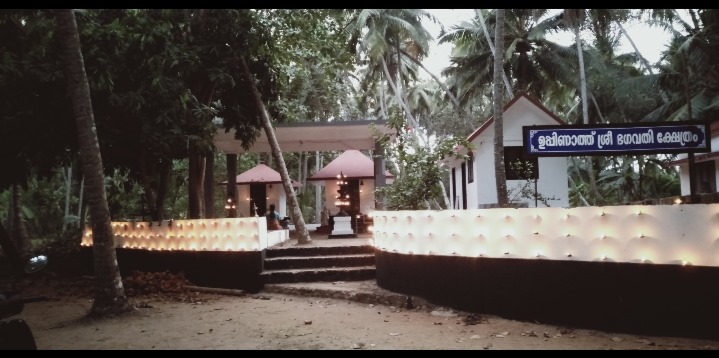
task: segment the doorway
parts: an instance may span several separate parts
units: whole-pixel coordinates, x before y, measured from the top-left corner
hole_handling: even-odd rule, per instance
[[[708,160],[710,161],[697,162],[695,165],[696,170],[695,181],[697,193],[716,193],[716,166],[714,160]]]
[[[265,214],[267,209],[267,199],[266,185],[263,183],[259,183],[257,184],[250,184],[250,199],[249,208],[250,216],[261,216]]]

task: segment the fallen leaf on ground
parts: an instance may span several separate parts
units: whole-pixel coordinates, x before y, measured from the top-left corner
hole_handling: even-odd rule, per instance
[[[400,333],[392,333],[392,332],[388,334],[391,336],[398,336],[402,334]]]
[[[472,339],[479,339],[482,337],[478,335],[473,335],[469,338]]]

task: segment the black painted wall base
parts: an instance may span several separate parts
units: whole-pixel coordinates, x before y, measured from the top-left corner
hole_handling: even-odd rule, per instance
[[[376,254],[376,276],[379,287],[399,293],[421,297],[433,303],[469,312],[491,314],[507,318],[616,332],[709,339],[719,339],[719,268],[692,266],[598,262],[516,259],[477,258],[396,254],[378,250]]]
[[[258,292],[265,286],[260,276],[263,269],[265,251],[239,252],[207,251],[151,251],[147,250],[116,248],[118,264],[122,275],[130,274],[134,269],[149,272],[158,272],[169,271],[173,273],[183,272],[186,278],[195,285],[220,288],[229,288],[246,290],[250,292]],[[92,247],[86,247],[84,252],[89,262],[89,269],[92,273]]]

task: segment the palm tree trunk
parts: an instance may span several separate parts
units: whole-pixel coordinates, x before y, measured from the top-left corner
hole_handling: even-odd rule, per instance
[[[189,209],[189,219],[199,219],[204,218],[205,213],[204,210],[204,189],[205,157],[199,153],[195,145],[190,142],[189,157],[189,166],[188,189],[189,201],[188,199]]]
[[[410,126],[415,129],[412,134],[416,137],[419,136],[419,125],[418,123],[412,114],[409,106],[407,102],[403,99],[399,85],[392,80],[393,76],[391,74],[389,70],[386,62],[384,58],[382,58],[383,71],[385,74],[392,90],[398,103],[403,109]],[[423,142],[426,142],[425,138],[422,137]]]
[[[586,199],[584,197],[579,190],[576,185],[574,181],[570,177],[568,178],[571,185],[575,190],[575,191],[581,202],[584,206],[590,206]]]
[[[238,154],[226,154],[227,168],[227,175],[228,177],[226,189],[227,196],[226,207],[226,211],[227,217],[232,218],[238,217],[238,211],[237,207],[238,203],[237,182],[236,183],[237,172]],[[232,208],[233,204],[236,207]]]
[[[63,177],[65,180],[65,204],[63,220],[63,231],[67,230],[68,223],[68,219],[70,214],[70,204],[69,206],[70,201],[72,180],[72,164],[67,169],[67,173],[65,176],[65,171],[62,169]]]
[[[605,121],[605,120],[601,112],[601,110],[599,106],[593,93],[590,93],[590,94],[592,101],[594,104],[601,121],[603,124]]]
[[[93,113],[90,92],[81,51],[78,31],[73,9],[61,9],[56,12],[58,38],[62,46],[65,75],[76,121],[80,156],[87,185],[87,199],[90,207],[93,237],[93,249],[95,281],[96,285],[95,296],[90,315],[101,316],[129,311],[133,309],[126,298],[116,256],[109,210],[105,192],[102,160]]]
[[[379,103],[380,101],[381,118],[386,120],[388,117],[386,109],[385,97],[384,90],[384,86],[383,82],[380,82],[380,96]]]
[[[239,55],[239,61],[250,91],[251,92],[258,110],[260,112],[263,126],[272,150],[272,155],[277,162],[282,180],[283,187],[288,198],[292,220],[295,226],[299,244],[308,244],[312,241],[310,237],[303,218],[287,169],[282,153],[269,117],[266,110],[260,94],[255,84],[254,76],[250,70],[243,55]]]
[[[32,248],[32,243],[27,231],[23,217],[21,207],[21,187],[17,184],[13,184],[12,189],[13,220],[13,229],[11,234],[16,244],[16,246],[21,255],[29,252]]]
[[[494,52],[494,72],[493,95],[494,129],[494,149],[495,175],[497,198],[498,205],[503,208],[509,206],[504,159],[503,130],[503,107],[504,103],[502,87],[502,80],[504,57],[502,53]],[[504,27],[505,9],[496,9],[495,48],[500,49],[504,48]]]
[[[154,190],[152,187],[149,176],[148,164],[145,155],[141,155],[138,159],[138,171],[139,179],[142,190],[141,197],[142,195],[142,206],[140,209],[140,214],[144,221],[145,211],[147,210],[151,216],[151,220],[160,220],[155,217],[156,209],[155,205]]]
[[[575,37],[578,54],[579,69],[580,75],[580,89],[582,105],[583,123],[588,125],[589,121],[588,109],[587,92],[587,85],[583,54],[581,37],[580,36],[579,26],[574,26]]]
[[[633,48],[635,53],[649,73],[653,75],[654,72],[648,61],[641,53],[635,44],[633,40],[625,29],[620,21],[615,21],[619,28],[622,35],[626,37],[630,44]],[[660,89],[660,95],[664,104],[668,103],[668,98],[665,92]]]
[[[215,218],[214,201],[214,153],[210,153],[210,154],[206,156],[206,162],[204,180],[203,178],[204,186],[203,190],[204,198],[204,204],[205,218]]]
[[[82,208],[83,206],[84,184],[85,178],[84,180],[84,176],[81,180],[79,191],[78,212],[78,226],[81,230],[84,226],[81,223]]]
[[[587,95],[587,83],[584,62],[582,45],[582,41],[580,36],[579,25],[575,24],[574,28],[578,57],[580,77],[580,86],[582,107],[583,121],[584,124],[589,124],[588,104]],[[590,185],[595,205],[599,202],[601,196],[599,193],[595,178],[593,158],[588,156],[589,166],[589,175]]]
[[[407,119],[414,130],[412,132],[416,139],[419,137],[419,125],[412,115],[408,104],[402,98],[398,88],[392,80],[384,57],[382,60],[383,70],[386,76],[391,87],[395,94],[398,101],[403,108],[406,114]],[[449,207],[450,203],[449,199],[446,193],[446,189],[442,180],[440,178],[439,183],[445,204],[446,207]],[[423,137],[421,137],[424,143],[428,145],[428,141]]]
[[[160,221],[164,220],[164,204],[167,196],[168,184],[169,186],[168,179],[171,175],[172,165],[172,160],[166,158],[161,160],[159,164],[159,180],[156,191],[156,197],[155,202],[153,206],[154,210],[153,216],[154,220]]]
[[[303,158],[302,152],[298,152],[297,155],[297,160],[298,168],[297,166],[298,175],[300,182],[302,179],[302,156]],[[301,188],[299,191],[301,193],[303,192]]]
[[[493,55],[496,59],[496,54],[495,49],[496,47],[489,34],[485,24],[483,16],[480,9],[475,10],[476,15],[479,20],[488,44]],[[507,76],[503,68],[501,74],[505,85],[505,89],[509,98],[512,98],[512,88]]]
[[[15,244],[6,230],[0,220],[0,247],[5,255],[8,259],[10,266],[10,270],[15,274],[20,274],[23,270],[23,266],[22,257],[18,251]]]
[[[8,200],[8,212],[6,220],[5,219],[6,228],[8,235],[8,239],[11,240],[10,236],[13,231],[13,228],[14,208],[12,200]]]
[[[303,194],[306,190],[306,180],[308,176],[308,166],[309,152],[308,152],[303,156],[302,165],[302,169],[301,173],[300,182],[303,185],[299,188]]]

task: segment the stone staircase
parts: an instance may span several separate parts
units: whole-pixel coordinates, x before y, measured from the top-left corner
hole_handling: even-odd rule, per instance
[[[357,245],[353,246],[320,246],[298,247],[272,247],[267,249],[264,264],[264,269],[261,275],[265,284],[309,282],[346,281],[355,281],[370,280],[375,278],[375,248],[370,245]]]

